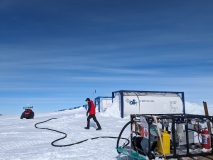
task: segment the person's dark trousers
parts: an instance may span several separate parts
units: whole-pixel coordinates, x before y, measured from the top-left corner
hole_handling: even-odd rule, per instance
[[[90,128],[90,120],[92,117],[95,122],[98,128],[101,129],[101,127],[99,123],[96,118],[95,114],[91,114],[93,115],[89,115],[87,118],[87,128]]]

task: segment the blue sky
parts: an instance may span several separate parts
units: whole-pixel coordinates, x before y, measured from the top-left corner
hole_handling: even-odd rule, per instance
[[[161,0],[138,0],[132,1],[128,0],[89,0],[29,0],[0,0],[0,114],[21,113],[27,104],[34,105],[34,112],[49,112],[84,105],[86,96],[92,98],[99,96],[111,96],[111,91],[124,90],[171,91],[185,92],[185,101],[201,104],[204,100],[209,104],[213,104],[213,0],[198,1],[198,0],[189,1],[181,0],[177,1]]]

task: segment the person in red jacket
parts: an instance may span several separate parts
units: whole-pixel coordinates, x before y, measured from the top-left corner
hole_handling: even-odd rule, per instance
[[[98,128],[95,130],[101,130],[101,127],[99,123],[96,118],[95,113],[96,115],[95,106],[92,100],[89,99],[91,98],[86,98],[85,102],[86,100],[88,103],[88,109],[86,115],[88,116],[87,119],[87,127],[84,128],[86,129],[90,129],[90,120],[92,117],[94,121],[95,121]]]

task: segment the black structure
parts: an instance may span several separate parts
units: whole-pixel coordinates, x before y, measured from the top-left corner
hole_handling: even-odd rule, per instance
[[[32,110],[33,106],[29,107],[24,107],[22,108],[26,110],[22,113],[22,114],[20,118],[21,119],[25,118],[28,119],[33,119],[34,117],[34,112]]]
[[[213,116],[195,115],[190,114],[166,115],[151,115],[140,114],[136,115],[130,115],[130,122],[128,122],[131,126],[131,144],[130,148],[134,150],[141,155],[147,156],[151,159],[158,157],[164,157],[164,154],[160,153],[158,148],[159,146],[159,135],[156,129],[159,129],[161,138],[165,130],[168,136],[169,134],[169,141],[167,141],[169,145],[168,150],[169,148],[169,153],[165,154],[166,158],[191,157],[213,155],[213,135],[212,131],[213,123]],[[136,126],[141,126],[144,121],[147,125],[148,137],[142,136],[140,131],[137,132]],[[207,126],[207,123],[210,123],[211,129],[209,132],[209,138],[207,141],[203,138],[204,134],[205,126]],[[179,141],[178,132],[179,134],[178,127],[179,125],[184,128],[182,129],[183,137],[182,141],[183,142]],[[197,140],[199,138],[200,143],[195,143],[194,140],[195,136]],[[206,149],[205,146],[207,142],[211,149]],[[128,124],[121,130],[120,136],[122,136],[122,133]],[[119,139],[117,143],[117,149],[119,146]],[[155,124],[157,119],[157,125]]]

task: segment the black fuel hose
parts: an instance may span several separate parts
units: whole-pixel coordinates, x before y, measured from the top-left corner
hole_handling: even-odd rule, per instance
[[[100,138],[116,138],[116,139],[119,137],[105,136],[101,136],[87,139],[77,142],[69,144],[63,145],[59,145],[53,144],[58,141],[66,138],[67,136],[67,134],[63,132],[57,130],[46,128],[40,128],[36,126],[39,124],[44,123],[49,121],[53,119],[58,119],[56,118],[52,118],[50,119],[49,119],[45,121],[39,122],[35,124],[35,128],[40,129],[44,129],[57,132],[58,133],[64,134],[64,137],[62,137],[53,141],[51,144],[52,146],[57,147],[64,147],[71,146],[77,144],[79,144],[88,140],[92,140]],[[129,140],[127,138],[123,138],[121,137],[118,139],[124,139],[128,142],[124,145],[127,146],[129,144]]]
[[[127,123],[126,124],[122,129],[120,132],[119,136],[118,136],[116,148],[119,148],[119,143],[120,139],[127,139],[125,138],[121,138],[123,132],[127,126],[133,122],[134,121],[130,121]],[[127,144],[126,144],[121,147],[123,147],[129,145]],[[118,154],[120,154],[120,153],[117,149]]]

